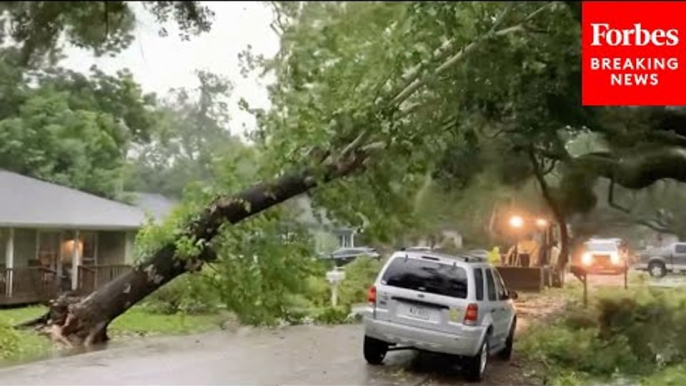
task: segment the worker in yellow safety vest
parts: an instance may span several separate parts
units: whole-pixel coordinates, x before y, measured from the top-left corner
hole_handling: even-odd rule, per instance
[[[490,252],[488,254],[488,262],[491,264],[496,265],[500,265],[501,261],[501,259],[500,250],[498,246],[494,246]]]

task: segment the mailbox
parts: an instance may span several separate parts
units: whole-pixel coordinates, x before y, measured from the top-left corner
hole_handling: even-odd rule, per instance
[[[345,279],[345,272],[343,271],[334,270],[326,273],[326,277],[328,282],[332,284],[336,284],[340,282]]]

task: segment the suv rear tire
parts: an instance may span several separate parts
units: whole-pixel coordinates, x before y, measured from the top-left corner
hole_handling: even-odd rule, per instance
[[[667,272],[666,268],[664,263],[660,261],[652,261],[648,266],[648,270],[651,276],[657,278],[661,278],[665,276]]]
[[[505,360],[510,360],[512,354],[513,348],[514,337],[516,329],[516,324],[517,320],[516,317],[513,321],[510,331],[507,338],[506,337],[505,345],[504,349],[498,353],[498,358]]]
[[[478,353],[474,356],[466,359],[464,365],[464,371],[467,382],[481,382],[483,379],[488,366],[489,356],[489,334],[484,339],[484,340]]]
[[[383,361],[388,351],[388,343],[382,341],[365,335],[364,340],[364,345],[363,350],[365,359],[369,364],[376,365],[380,365]]]

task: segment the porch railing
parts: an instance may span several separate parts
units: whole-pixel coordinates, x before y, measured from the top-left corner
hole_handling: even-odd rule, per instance
[[[58,291],[58,287],[55,271],[41,267],[21,267],[17,268],[0,268],[0,304],[10,304],[26,302],[38,302],[48,300],[56,295]]]
[[[108,282],[113,280],[133,269],[130,265],[92,265],[90,266],[79,266],[78,275],[78,288],[80,293],[89,293]]]

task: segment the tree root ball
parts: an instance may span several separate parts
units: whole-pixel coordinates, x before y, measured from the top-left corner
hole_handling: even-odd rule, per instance
[[[87,307],[85,298],[66,294],[59,297],[49,302],[49,309],[47,313],[39,317],[16,326],[20,328],[33,328],[48,336],[54,341],[70,347],[75,346],[92,346],[102,344],[109,340],[106,332],[107,324],[92,314],[92,307]]]

